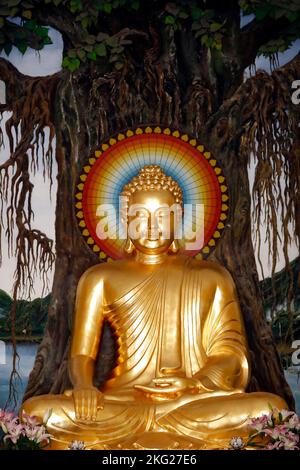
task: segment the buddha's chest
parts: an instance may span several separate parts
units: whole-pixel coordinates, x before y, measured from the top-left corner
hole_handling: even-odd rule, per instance
[[[183,312],[181,308],[181,273],[175,270],[168,270],[168,273],[162,271],[146,278],[133,276],[135,283],[131,286],[127,283],[128,287],[123,289],[125,293],[107,304],[106,315],[113,327],[123,354],[122,360],[131,362],[135,364],[139,356],[150,361],[156,368],[156,374],[161,375],[179,373],[182,367],[181,346],[183,331]],[[122,284],[117,284],[108,294],[113,297]]]

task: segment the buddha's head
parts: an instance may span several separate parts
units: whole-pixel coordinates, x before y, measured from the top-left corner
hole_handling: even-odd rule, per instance
[[[158,254],[169,251],[175,252],[178,251],[178,246],[175,238],[177,221],[176,212],[182,208],[182,191],[177,182],[163,172],[160,166],[156,165],[146,165],[140,171],[129,183],[124,186],[121,196],[125,201],[126,215],[126,219],[128,231],[128,237],[125,249],[126,253],[131,253],[135,249],[145,254]]]

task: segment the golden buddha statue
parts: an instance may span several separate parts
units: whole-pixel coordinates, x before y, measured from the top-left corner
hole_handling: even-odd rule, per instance
[[[164,221],[164,214],[160,207],[171,207],[174,203],[182,204],[181,188],[156,165],[148,165],[125,187],[122,195],[129,205],[136,204],[142,209],[135,216],[129,215],[127,222],[138,221],[136,226],[141,236],[126,240],[124,259],[91,267],[81,277],[77,290],[73,331],[69,367],[73,388],[60,395],[44,395],[27,399],[22,408],[26,413],[42,418],[49,408],[53,410],[46,427],[53,436],[51,449],[67,449],[71,440],[83,440],[87,448],[98,449],[201,449],[226,448],[231,437],[248,435],[247,422],[249,417],[256,417],[269,412],[269,405],[280,409],[288,407],[283,399],[273,394],[260,392],[244,393],[249,377],[249,353],[235,285],[229,272],[217,263],[192,258],[180,253],[174,234],[175,217],[171,217],[169,237],[163,237],[161,228]],[[111,322],[118,348],[117,364],[101,391],[92,384],[104,320]]]

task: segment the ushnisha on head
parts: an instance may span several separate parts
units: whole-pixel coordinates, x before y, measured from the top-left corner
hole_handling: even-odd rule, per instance
[[[128,238],[125,247],[126,253],[131,253],[135,249],[141,253],[150,254],[160,254],[169,250],[173,252],[178,251],[178,245],[174,239],[175,227],[174,227],[176,211],[182,208],[183,202],[182,190],[178,184],[172,177],[165,174],[159,165],[145,165],[139,172],[129,183],[125,185],[120,195],[123,201],[121,213],[128,224]],[[168,224],[169,229],[165,230]]]
[[[158,191],[162,190],[171,192],[173,194],[175,202],[180,204],[182,206],[183,201],[182,190],[178,184],[171,176],[167,176],[163,171],[159,165],[147,165],[142,168],[137,176],[133,177],[131,181],[124,186],[121,196],[129,197],[137,191],[157,190]]]

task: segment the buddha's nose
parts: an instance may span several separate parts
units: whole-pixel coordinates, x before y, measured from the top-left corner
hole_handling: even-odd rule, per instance
[[[148,239],[152,241],[158,240],[159,236],[159,234],[158,229],[153,229],[153,228],[149,230],[148,235]]]
[[[159,236],[159,232],[158,227],[156,224],[149,224],[148,229],[148,239],[152,241],[158,240]]]

